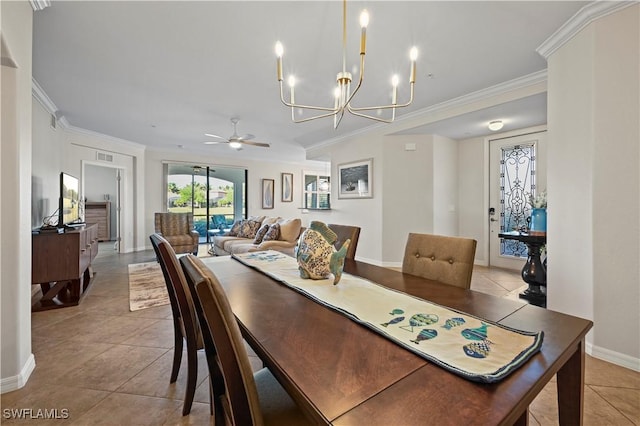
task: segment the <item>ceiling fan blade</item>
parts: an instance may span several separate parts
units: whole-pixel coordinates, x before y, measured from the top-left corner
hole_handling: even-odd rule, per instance
[[[236,139],[240,141],[253,139],[256,137],[252,134],[245,134],[245,135],[237,137]]]
[[[228,144],[229,142],[225,140],[222,140],[218,141],[204,141],[203,143],[207,145],[224,144]]]
[[[211,134],[205,134],[205,136],[207,136],[215,138],[222,139],[222,140],[227,141],[227,138],[222,137],[217,135]]]
[[[248,145],[263,147],[267,148],[271,147],[269,143],[266,143],[254,141],[241,140],[240,143]]]

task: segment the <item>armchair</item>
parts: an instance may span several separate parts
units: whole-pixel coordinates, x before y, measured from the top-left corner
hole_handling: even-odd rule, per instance
[[[167,240],[176,253],[192,253],[197,256],[199,241],[199,233],[194,230],[193,215],[189,213],[155,213],[155,233],[158,233]]]

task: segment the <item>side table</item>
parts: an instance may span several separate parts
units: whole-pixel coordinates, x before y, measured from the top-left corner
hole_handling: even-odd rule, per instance
[[[546,308],[546,267],[542,262],[540,256],[541,247],[546,243],[546,233],[542,234],[530,234],[517,231],[509,232],[499,233],[499,238],[515,240],[522,242],[528,246],[528,258],[522,270],[521,275],[524,281],[528,284],[528,288],[518,295],[519,297],[528,301],[534,305]]]

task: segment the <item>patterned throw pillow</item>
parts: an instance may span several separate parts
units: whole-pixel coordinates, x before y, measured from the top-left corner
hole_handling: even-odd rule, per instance
[[[266,234],[269,229],[269,224],[263,224],[258,230],[254,239],[253,244],[260,244],[263,240],[263,238]]]
[[[248,220],[243,223],[238,232],[237,236],[243,238],[248,238],[252,239],[255,238],[257,232],[261,225],[261,222],[256,221],[252,220]]]
[[[237,236],[243,224],[246,220],[243,219],[239,219],[234,222],[229,232],[228,233],[229,236]]]
[[[280,225],[277,223],[275,223],[271,225],[270,224],[269,229],[262,239],[263,243],[265,241],[278,240],[280,235]]]

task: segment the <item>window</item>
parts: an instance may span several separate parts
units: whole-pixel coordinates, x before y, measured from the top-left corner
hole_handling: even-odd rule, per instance
[[[330,197],[331,191],[330,176],[324,174],[320,174],[316,172],[305,172],[304,175],[303,189],[304,191],[303,195],[304,203],[303,208],[308,209],[320,210],[321,209],[326,210],[330,209]]]
[[[173,164],[165,164],[166,194],[166,212],[188,212],[193,214],[195,229],[200,233],[201,243],[216,232],[224,232],[237,219],[246,217],[246,170],[239,168]]]

